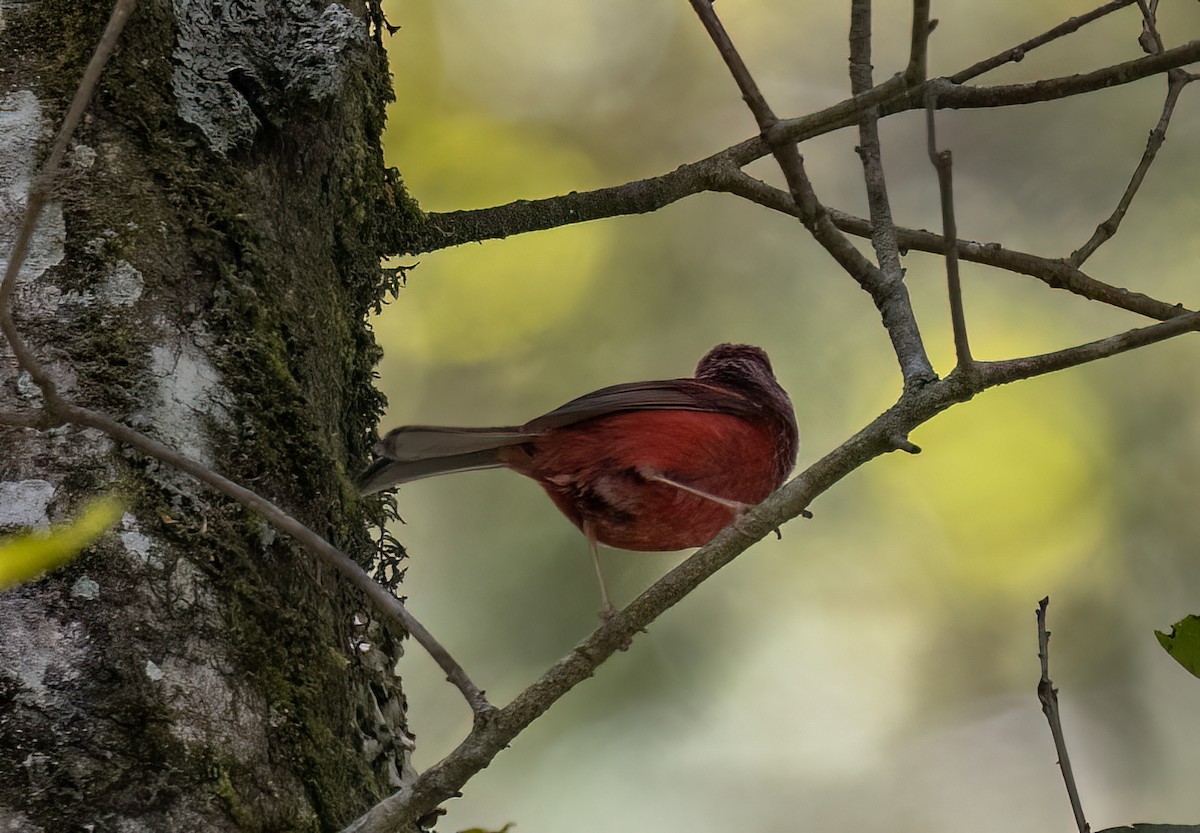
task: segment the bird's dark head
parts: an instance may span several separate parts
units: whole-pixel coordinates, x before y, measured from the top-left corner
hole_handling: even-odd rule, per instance
[[[697,380],[721,386],[743,395],[753,402],[756,409],[776,426],[779,442],[780,482],[795,463],[798,446],[798,429],[792,404],[788,395],[775,378],[770,361],[765,351],[756,346],[741,344],[722,344],[713,348],[700,360],[695,373]]]
[[[775,379],[770,361],[765,351],[756,346],[743,344],[720,344],[710,350],[698,363],[695,373],[697,379],[726,384],[736,388],[745,386],[747,382],[762,381],[764,377],[774,383]]]

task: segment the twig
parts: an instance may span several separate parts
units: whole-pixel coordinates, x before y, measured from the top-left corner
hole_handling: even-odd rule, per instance
[[[1120,225],[1166,137],[1166,133],[1178,99],[1183,89],[1192,79],[1183,71],[1173,70],[1168,72],[1168,89],[1159,121],[1149,135],[1143,155],[1114,211],[1105,221],[1099,224],[1088,241],[1067,259],[1073,266],[1080,267],[1102,245],[1115,235]]]
[[[952,152],[948,149],[941,151],[937,150],[934,99],[932,94],[926,106],[928,151],[929,158],[937,173],[943,228],[943,251],[945,259],[949,299],[957,364],[961,367],[970,365],[973,361],[970,350],[964,312],[958,260],[957,231],[954,209],[952,170]]]
[[[803,225],[838,263],[870,296],[880,312],[902,372],[906,387],[925,384],[937,377],[927,357],[905,286],[901,280],[890,280],[876,267],[835,227],[817,198],[805,170],[803,161],[794,142],[776,134],[775,128],[780,124],[717,16],[710,0],[689,0],[729,69],[783,173]]]
[[[1188,312],[1154,325],[1134,329],[1109,337],[1051,353],[993,362],[979,362],[975,364],[991,385],[1027,379],[1096,361],[1176,337],[1182,334],[1200,329],[1200,312]]]
[[[911,31],[909,61],[904,74],[905,79],[910,88],[924,82],[927,76],[927,56],[928,38],[936,22],[930,20],[930,0],[914,0]]]
[[[970,109],[1013,106],[1055,100],[1126,84],[1196,62],[1200,60],[1200,39],[1163,52],[1103,68],[1087,73],[1048,79],[1028,83],[982,87],[972,87],[955,84],[951,79],[931,79],[926,85],[933,86],[938,98],[938,109]],[[909,109],[916,105],[910,100],[901,108],[898,103],[883,106],[884,115],[894,111],[890,108]]]
[[[1049,724],[1066,788],[1079,833],[1090,833],[1090,828],[1084,816],[1067,749],[1059,712],[1057,693],[1049,677],[1049,643],[1050,633],[1046,627],[1046,612],[1050,599],[1046,597],[1040,601],[1036,614],[1038,631],[1039,656],[1041,671],[1037,693],[1044,714]]]
[[[1089,73],[1057,77],[1019,84],[972,87],[957,83],[951,78],[934,78],[908,91],[907,96],[891,97],[880,104],[881,117],[925,106],[926,87],[933,87],[938,97],[938,109],[969,109],[1013,106],[1061,99],[1129,83],[1179,67],[1200,61],[1200,41],[1193,41],[1160,54],[1140,58],[1102,68]],[[845,117],[842,111],[831,113],[834,107],[809,116],[781,120],[774,130],[772,138],[800,141],[852,124],[857,116]]]
[[[1146,148],[1138,165],[1117,206],[1107,220],[1098,226],[1089,240],[1079,249],[1072,253],[1069,261],[1076,266],[1081,266],[1102,244],[1115,235],[1126,212],[1165,139],[1167,129],[1175,106],[1182,89],[1193,77],[1179,69],[1168,70],[1168,89],[1159,121],[1149,135]],[[1135,0],[1142,14],[1142,32],[1138,39],[1146,54],[1161,54],[1164,50],[1164,45],[1156,26],[1155,18],[1157,7],[1157,0],[1148,5],[1145,0]]]
[[[47,158],[39,172],[33,178],[27,198],[23,218],[9,252],[6,270],[0,285],[0,327],[20,365],[28,372],[49,400],[58,395],[53,381],[37,361],[17,332],[11,318],[10,303],[20,269],[24,262],[34,230],[49,193],[51,184],[61,165],[71,138],[92,98],[102,72],[135,6],[135,0],[117,0],[96,48],[85,69]]]
[[[1076,31],[1084,26],[1113,12],[1132,4],[1136,0],[1114,0],[1086,13],[1070,18],[1047,31],[1003,52],[979,62],[951,76],[950,81],[960,84],[1009,63],[1022,61],[1030,51]]]
[[[9,260],[0,290],[0,326],[22,370],[27,371],[42,392],[45,418],[33,421],[27,415],[13,415],[10,424],[28,427],[36,421],[69,423],[96,428],[114,439],[186,472],[248,508],[261,514],[268,522],[309,548],[361,589],[382,615],[398,620],[430,654],[469,703],[477,719],[491,708],[482,692],[446,650],[392,594],[370,578],[354,560],[258,494],[231,481],[198,462],[98,412],[74,404],[63,397],[49,373],[23,339],[12,320],[11,301],[16,278],[25,259],[32,234],[73,132],[79,123],[134,4],[134,0],[117,0],[113,13],[85,72],[43,167],[32,182],[22,223],[9,255]]]

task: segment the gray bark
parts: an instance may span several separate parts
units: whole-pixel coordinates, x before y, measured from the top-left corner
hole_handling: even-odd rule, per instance
[[[284,0],[142,1],[130,22],[58,182],[19,284],[14,308],[19,325],[67,395],[121,419],[264,494],[366,564],[373,553],[365,515],[347,478],[363,465],[381,402],[370,383],[377,349],[363,318],[381,293],[377,240],[402,195],[383,167],[378,141],[390,81],[365,8]],[[56,575],[0,594],[0,828],[11,830],[310,830],[338,828],[411,776],[403,699],[394,668],[401,635],[371,621],[362,599],[327,569],[243,510],[166,467],[128,452],[98,433],[66,425],[46,432],[0,426],[0,532],[69,518],[92,495],[117,491],[129,499],[120,527]],[[0,0],[0,234],[12,234],[28,183],[108,15],[107,3]],[[0,343],[0,412],[32,409],[39,395]]]

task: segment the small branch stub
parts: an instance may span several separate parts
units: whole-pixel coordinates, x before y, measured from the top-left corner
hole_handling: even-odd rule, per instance
[[[907,436],[901,435],[896,435],[889,438],[889,441],[895,450],[903,451],[907,453],[915,455],[921,453],[922,449],[910,441]]]

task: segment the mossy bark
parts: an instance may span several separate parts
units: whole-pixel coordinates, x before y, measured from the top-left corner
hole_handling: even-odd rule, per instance
[[[383,291],[378,264],[382,231],[403,220],[401,185],[384,167],[378,142],[391,83],[367,7],[281,1],[191,3],[141,0],[62,173],[19,285],[14,311],[20,326],[67,395],[133,425],[264,494],[366,564],[373,554],[367,518],[348,480],[363,464],[381,402],[370,381],[378,350],[363,319]],[[401,635],[372,621],[362,599],[315,559],[238,507],[157,462],[133,455],[96,433],[67,426],[44,432],[0,426],[1,520],[13,526],[68,518],[90,495],[117,490],[130,501],[122,524],[66,570],[0,595],[0,828],[37,830],[332,830],[347,822],[410,775],[402,693],[394,673]],[[5,185],[16,195],[39,160],[110,11],[104,3],[4,0],[0,56]],[[36,409],[38,395],[0,344],[0,412]]]

